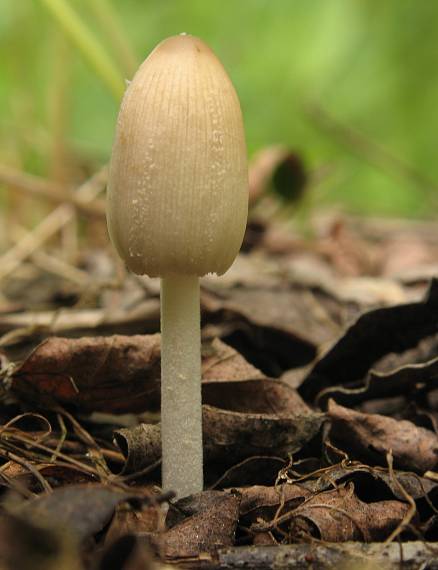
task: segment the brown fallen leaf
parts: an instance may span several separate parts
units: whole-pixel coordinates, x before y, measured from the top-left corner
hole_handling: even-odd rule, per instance
[[[302,485],[314,494],[331,489],[335,482],[337,485],[350,482],[354,482],[355,492],[358,498],[365,501],[395,498],[401,500],[406,500],[406,493],[415,500],[424,499],[428,494],[432,497],[438,487],[438,483],[410,472],[399,471],[395,470],[392,475],[387,468],[373,468],[357,462],[351,462],[348,467],[341,464],[334,465],[326,470],[324,474],[314,479],[308,479]]]
[[[313,399],[323,390],[333,386],[345,385],[363,378],[375,363],[384,356],[392,352],[402,352],[414,346],[422,339],[436,333],[438,325],[435,316],[438,309],[438,280],[433,279],[425,300],[400,305],[372,310],[361,315],[354,324],[350,326],[343,336],[334,343],[316,362],[299,388],[300,394],[306,399]]]
[[[203,412],[206,447],[205,451],[207,459],[224,464],[234,463],[248,457],[268,454],[281,457],[298,451],[318,433],[326,416],[314,412],[294,415],[290,414],[284,416],[269,414],[242,413],[219,409],[211,406],[204,406]]]
[[[399,355],[391,354],[381,360],[373,367],[362,381],[326,389],[318,398],[318,404],[325,408],[325,402],[330,398],[335,399],[338,403],[351,406],[365,401],[367,406],[371,408],[375,400],[385,398],[393,400],[401,408],[406,407],[407,403],[413,400],[420,393],[430,392],[438,386],[437,378],[438,364],[436,340],[434,336],[432,345],[430,336],[418,346]],[[401,397],[398,401],[394,400],[397,396]],[[389,402],[389,413],[392,407]],[[380,404],[376,403],[376,408]]]
[[[10,379],[10,388],[15,395],[38,406],[51,405],[55,403],[70,404],[83,411],[98,411],[116,413],[139,413],[145,411],[158,411],[160,404],[160,335],[143,335],[127,336],[115,335],[110,337],[86,337],[79,339],[52,337],[41,343],[14,371]],[[205,344],[203,352],[203,372],[209,380],[236,381],[251,378],[265,378],[258,370],[249,364],[233,349],[217,339]]]
[[[339,302],[315,291],[302,287],[295,287],[281,283],[273,286],[222,287],[216,283],[208,285],[208,292],[204,291],[205,320],[209,323],[206,330],[212,329],[213,334],[232,346],[249,361],[268,376],[279,377],[283,371],[312,362],[321,346],[334,341],[342,328],[345,318],[345,310]]]
[[[87,337],[80,339],[72,339],[53,337],[41,343],[15,371],[11,379],[11,390],[19,396],[37,404],[70,403],[82,409],[91,411],[134,412],[159,408],[160,346],[160,339],[158,335],[128,337],[116,335],[111,337]]]
[[[289,541],[294,542],[306,535],[315,537],[327,542],[341,542],[353,540],[359,540],[364,542],[377,541],[383,541],[402,521],[409,509],[409,505],[400,501],[393,500],[368,503],[361,502],[354,493],[354,488],[351,484],[329,491],[318,494],[307,500],[290,513],[289,532]]]
[[[240,524],[249,528],[253,524],[263,521],[272,521],[276,513],[280,514],[294,509],[304,502],[312,493],[304,487],[298,484],[284,484],[276,486],[267,486],[257,485],[235,489],[241,494],[240,515]],[[256,541],[260,545],[260,533],[257,533],[254,538],[258,537]]]
[[[156,505],[152,506],[146,506],[142,508],[134,507],[127,503],[122,503],[117,506],[109,528],[105,537],[105,544],[110,544],[127,535],[141,535],[144,537],[152,533],[157,532],[164,527],[164,513]]]
[[[399,421],[392,418],[375,414],[366,414],[343,407],[330,400],[328,406],[328,415],[331,421],[330,437],[335,445],[346,451],[350,457],[367,460],[379,465],[386,465],[387,454],[391,451],[394,459],[394,465],[400,468],[422,473],[428,470],[433,470],[438,462],[438,436],[431,431],[405,420]]]
[[[239,381],[251,379],[264,379],[265,377],[263,373],[245,360],[237,351],[223,342],[215,337],[211,343],[203,343],[202,350],[202,377],[203,381],[213,381],[224,382]]]
[[[182,499],[171,506],[167,519],[170,528],[162,534],[157,534],[154,541],[159,550],[161,557],[169,561],[182,561],[188,558],[197,558],[203,553],[214,553],[220,548],[233,545],[239,514],[240,497],[236,494],[216,491],[203,491],[205,492]]]
[[[204,381],[202,389],[203,403],[212,406],[231,411],[247,413],[261,413],[276,414],[282,417],[311,413],[309,406],[304,402],[298,392],[281,381],[266,379],[231,381]]]
[[[253,456],[270,455],[276,457],[284,457],[299,450],[317,434],[325,418],[324,414],[309,412],[302,414],[281,416],[276,414],[244,413],[224,410],[203,404],[203,427],[205,460],[212,464],[207,471],[213,482],[229,467],[238,462]],[[114,431],[115,439],[126,459],[126,463],[123,472],[136,472],[158,461],[161,456],[161,436],[159,424],[141,424],[133,428],[126,428]]]

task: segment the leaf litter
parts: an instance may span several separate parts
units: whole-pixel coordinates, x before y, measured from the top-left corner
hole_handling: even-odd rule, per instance
[[[305,239],[281,214],[276,201],[288,202],[282,184],[290,178],[296,186],[294,204],[312,181],[299,156],[278,148],[261,155],[252,179],[253,196],[251,219],[240,258],[224,279],[205,278],[202,290],[202,381],[206,491],[178,501],[160,490],[160,355],[158,283],[120,273],[105,251],[83,252],[76,279],[55,277],[36,263],[21,264],[6,280],[0,313],[0,367],[2,405],[0,409],[0,560],[2,568],[130,569],[163,567],[170,563],[192,568],[281,568],[317,564],[323,568],[347,559],[363,560],[365,556],[402,567],[434,567],[438,548],[438,387],[436,383],[438,354],[438,283],[435,279],[438,256],[438,233],[426,223],[415,228],[378,221],[359,221],[336,215],[316,218],[313,237]],[[82,279],[88,273],[94,277],[94,290],[87,290]]]

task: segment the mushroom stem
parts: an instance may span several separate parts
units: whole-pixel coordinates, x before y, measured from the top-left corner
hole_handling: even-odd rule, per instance
[[[202,418],[201,395],[200,315],[200,289],[198,276],[173,275],[161,279],[161,426],[162,448],[162,485],[164,491],[175,491],[178,499],[203,490]]]

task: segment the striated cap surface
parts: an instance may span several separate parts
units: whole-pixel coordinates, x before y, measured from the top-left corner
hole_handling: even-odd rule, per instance
[[[107,214],[109,232],[113,243],[124,261],[133,272],[149,276],[221,274],[229,268],[238,253],[246,226],[248,203],[247,158],[242,117],[239,102],[233,86],[221,63],[204,42],[190,35],[179,35],[165,40],[157,46],[140,67],[125,93],[119,114],[111,160]]]

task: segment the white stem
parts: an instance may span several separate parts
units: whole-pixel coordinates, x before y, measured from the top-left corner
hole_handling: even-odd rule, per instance
[[[201,397],[200,315],[199,277],[195,276],[172,276],[161,279],[161,420],[162,454],[162,485],[164,491],[176,491],[178,499],[203,490],[202,418]]]

